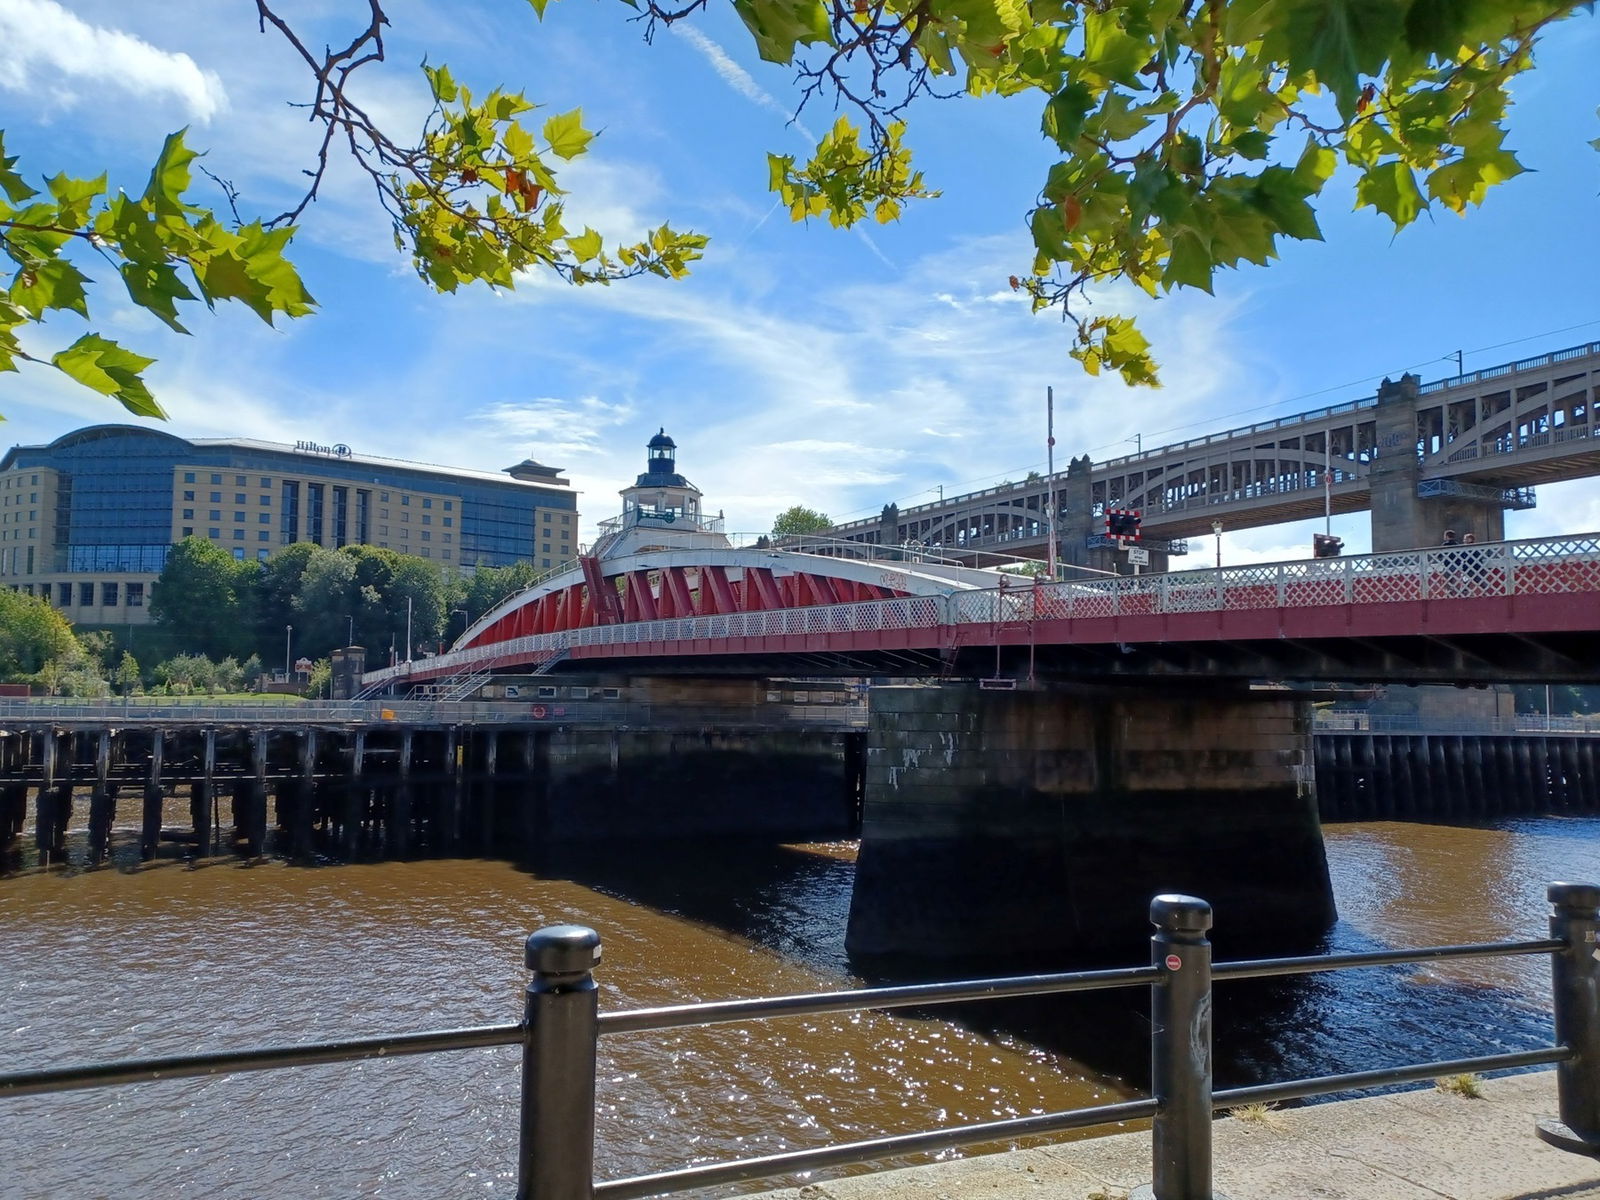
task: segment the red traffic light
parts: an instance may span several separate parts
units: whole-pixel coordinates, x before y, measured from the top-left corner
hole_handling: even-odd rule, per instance
[[[1141,535],[1141,527],[1142,519],[1139,510],[1107,509],[1105,515],[1107,536],[1129,540],[1138,540]]]

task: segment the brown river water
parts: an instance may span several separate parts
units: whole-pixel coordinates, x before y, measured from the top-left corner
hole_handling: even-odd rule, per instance
[[[836,988],[861,984],[843,949],[855,847],[691,844],[569,855],[539,869],[472,859],[307,867],[213,859],[192,870],[169,858],[138,870],[124,831],[111,870],[40,872],[25,852],[0,880],[0,1072],[86,1061],[512,1021],[521,1015],[522,940],[531,929],[557,922],[587,923],[602,932],[601,1009]],[[1140,1094],[1145,1026],[1132,997],[1111,1003],[1032,1002],[1019,1011],[990,1006],[950,1018],[867,1013],[602,1039],[596,1170],[602,1179],[897,1132],[1085,1105]],[[494,1049],[0,1100],[0,1199],[88,1197],[439,1197],[515,1195],[517,1051]],[[1218,985],[1218,1086],[1492,1052],[1548,1043],[1548,964],[1530,958],[1336,973],[1277,983]],[[1545,881],[1600,878],[1600,819],[1540,819],[1476,827],[1390,823],[1334,825],[1326,832],[1341,918],[1326,947],[1341,950],[1544,936]]]

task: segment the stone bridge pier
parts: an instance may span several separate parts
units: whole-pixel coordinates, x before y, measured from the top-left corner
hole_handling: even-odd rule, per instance
[[[1149,898],[1160,891],[1201,895],[1213,903],[1222,951],[1231,953],[1307,949],[1336,918],[1313,785],[1309,703],[1281,692],[1214,688],[1047,686],[1034,690],[990,691],[968,684],[876,688],[871,692],[862,839],[847,941],[852,956],[901,960],[965,960],[1026,965],[1105,960],[1120,962],[1149,935]]]

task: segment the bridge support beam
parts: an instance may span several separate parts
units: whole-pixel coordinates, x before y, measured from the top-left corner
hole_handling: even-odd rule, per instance
[[[1151,896],[1165,891],[1212,898],[1229,951],[1304,947],[1332,923],[1335,913],[1313,787],[1307,704],[1278,694],[1059,687],[1051,690],[987,691],[966,684],[872,690],[862,842],[846,944],[853,955],[1002,961],[1020,966],[1122,954],[1143,935]]]

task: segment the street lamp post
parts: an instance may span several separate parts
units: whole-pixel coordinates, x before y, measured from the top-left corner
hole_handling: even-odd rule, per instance
[[[1222,565],[1221,558],[1221,549],[1222,545],[1221,540],[1223,524],[1220,520],[1212,520],[1211,525],[1215,538],[1216,567],[1220,569]]]
[[[293,628],[292,624],[286,624],[285,658],[285,683],[292,682],[292,658],[291,654],[292,632]]]
[[[412,627],[413,597],[407,596],[407,628],[406,645],[407,649],[406,662],[409,663],[412,661]]]
[[[470,615],[467,609],[462,608],[452,609],[451,616],[459,612],[463,617],[463,636],[470,625]]]

